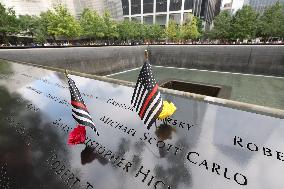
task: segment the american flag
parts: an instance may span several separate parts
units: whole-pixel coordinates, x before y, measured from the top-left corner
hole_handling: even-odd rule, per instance
[[[85,104],[77,87],[76,86],[74,81],[66,74],[66,76],[68,80],[69,88],[71,96],[72,113],[72,117],[76,120],[78,124],[91,127],[98,136],[99,136],[99,134],[94,124]]]
[[[150,128],[157,118],[161,112],[162,110],[162,100],[160,92],[158,90],[158,86],[152,73],[152,69],[150,64],[148,60],[146,60],[140,72],[134,91],[132,97],[131,103],[141,119],[147,127],[147,129],[151,129]]]

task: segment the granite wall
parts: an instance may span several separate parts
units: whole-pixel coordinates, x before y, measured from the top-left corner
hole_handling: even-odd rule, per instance
[[[119,71],[126,70],[143,65],[144,53],[145,48],[138,46],[132,46],[120,47],[116,46],[114,47],[88,47],[54,48],[40,48],[18,49],[4,49],[0,50],[0,58],[10,60],[25,62],[47,66],[60,68],[67,69],[80,72],[92,74],[103,75],[114,73]]]
[[[104,75],[137,67],[143,65],[144,51],[147,47],[150,51],[150,59],[152,64],[155,65],[201,69],[244,73],[261,74],[265,75],[284,76],[284,46],[278,45],[271,45],[267,46],[259,45],[197,45],[155,45],[151,46],[124,46],[102,47],[80,47],[58,48],[43,48],[37,49],[33,48],[27,49],[0,49],[0,58],[11,60],[21,61],[48,66],[61,68],[93,74]]]
[[[278,45],[263,46],[263,45],[217,45],[211,46],[205,45],[195,46],[179,45],[177,46],[151,46],[151,60],[156,65],[178,67],[212,70],[232,72],[245,73],[260,74],[267,75],[284,76],[284,46]]]

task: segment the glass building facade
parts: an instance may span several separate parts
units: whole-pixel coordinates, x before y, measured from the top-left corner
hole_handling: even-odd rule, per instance
[[[167,25],[170,19],[174,20],[178,24],[183,24],[187,17],[189,13],[191,13],[198,17],[199,17],[205,21],[205,23],[210,25],[212,22],[214,17],[219,13],[221,4],[221,0],[122,0],[123,15],[124,19],[135,20],[140,20],[142,23],[151,24],[155,23],[161,25]]]
[[[105,12],[104,11],[108,10],[111,15],[113,19],[118,20],[122,20],[123,18],[123,14],[129,14],[129,9],[128,0],[73,0],[74,5],[76,9],[76,16],[79,18],[84,9],[87,8],[95,10],[101,15]],[[68,0],[71,2],[72,2],[72,0]],[[124,6],[121,5],[124,4]]]
[[[13,7],[17,15],[29,14],[30,15],[39,15],[43,11],[54,8],[53,6],[60,3],[65,5],[73,15],[79,18],[84,8],[88,8],[96,10],[100,15],[107,9],[111,14],[115,20],[136,20],[148,24],[158,24],[164,26],[168,24],[170,19],[174,20],[178,24],[182,24],[188,18],[188,14],[191,13],[200,18],[209,26],[212,22],[214,17],[220,12],[221,0],[0,0],[5,5],[8,7]],[[249,2],[253,4],[256,0],[250,0]],[[275,0],[258,0],[261,1],[277,1]]]
[[[274,4],[278,1],[284,3],[284,0],[246,0],[245,3],[246,4],[252,6],[253,9],[260,13],[263,13],[266,8],[266,7],[270,6]]]

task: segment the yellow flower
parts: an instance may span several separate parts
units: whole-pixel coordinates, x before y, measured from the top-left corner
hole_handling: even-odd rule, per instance
[[[164,119],[172,115],[176,110],[176,109],[175,105],[171,102],[170,103],[166,101],[163,101],[163,107],[162,111],[158,117],[160,120]]]

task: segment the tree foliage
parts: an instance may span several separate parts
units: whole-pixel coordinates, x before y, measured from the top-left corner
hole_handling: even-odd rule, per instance
[[[221,11],[219,15],[215,17],[214,22],[213,21],[214,26],[211,32],[212,32],[213,38],[218,39],[224,40],[228,40],[231,38],[232,34],[232,17],[230,13],[231,12],[225,11]]]
[[[144,38],[145,32],[145,28],[143,28],[143,25],[137,21],[133,21],[125,20],[123,22],[119,23],[117,27],[118,27],[118,31],[120,39],[125,40],[136,40]]]
[[[35,36],[36,33],[38,28],[39,22],[39,17],[35,16],[25,15],[20,15],[18,19],[19,21],[19,23],[21,34],[28,36],[32,36],[31,37]]]
[[[107,11],[105,11],[102,17],[103,22],[104,26],[104,34],[105,38],[110,39],[118,38],[118,31],[116,22],[112,20],[110,13]]]
[[[12,8],[5,8],[0,2],[0,33],[2,37],[4,43],[6,43],[8,42],[6,37],[8,36],[6,35],[12,35],[17,34],[19,30],[19,26],[18,21],[16,17],[15,12]]]
[[[146,39],[152,40],[156,40],[154,39],[158,40],[163,39],[165,37],[165,33],[163,28],[159,25],[155,24],[151,25],[149,25],[148,28],[148,32],[147,36],[148,38]]]
[[[166,32],[167,39],[171,41],[175,41],[179,39],[180,37],[180,29],[179,24],[178,26],[174,20],[170,20],[167,28],[166,29],[165,34]]]
[[[70,13],[67,8],[62,5],[58,5],[52,10],[47,11],[47,17],[48,25],[47,29],[50,36],[59,37],[68,39],[72,39],[79,36],[81,32],[81,28],[79,23],[78,22]]]
[[[119,23],[117,27],[119,35],[119,37],[121,40],[125,40],[129,39],[129,38],[131,31],[130,27],[131,23],[129,20],[124,20],[123,22]]]
[[[41,43],[47,42],[46,41],[50,36],[48,32],[49,20],[48,20],[50,12],[43,12],[39,15],[41,16],[37,19],[37,24],[35,32],[35,41]]]
[[[89,9],[84,9],[84,10],[80,19],[80,24],[82,28],[82,35],[89,38],[94,38],[99,39],[103,37],[104,37],[104,24],[103,19],[99,16],[97,12]]]
[[[203,34],[203,30],[202,19],[198,17],[194,17],[197,19],[197,23],[198,31],[200,34],[201,36]]]
[[[196,17],[190,14],[188,18],[184,24],[183,26],[182,24],[181,30],[181,34],[183,39],[187,40],[188,39],[192,39],[194,40],[199,38],[200,36],[200,34],[198,30],[197,20]]]
[[[276,4],[272,6],[267,8],[261,16],[259,20],[258,30],[259,32],[259,36],[266,38],[271,37],[284,37],[284,5],[279,2],[276,3]]]
[[[233,18],[232,25],[232,33],[234,38],[243,40],[244,39],[251,39],[255,37],[256,35],[257,28],[258,14],[253,10],[251,6],[247,6],[247,5],[242,8],[243,9],[238,10]]]

